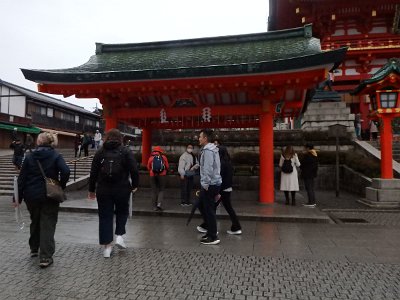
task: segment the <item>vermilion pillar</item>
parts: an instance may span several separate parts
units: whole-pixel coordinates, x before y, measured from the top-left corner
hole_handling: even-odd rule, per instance
[[[109,117],[105,117],[105,130],[106,132],[113,128],[117,128],[117,119],[115,117],[111,117],[111,116]]]
[[[150,128],[143,128],[142,131],[142,165],[147,166],[147,163],[149,158],[151,154],[151,147],[152,133]]]
[[[393,141],[392,132],[392,128],[391,124],[392,118],[391,116],[387,116],[382,116],[382,121],[381,138],[380,136],[381,144],[381,179],[393,179],[393,175],[392,154],[392,139]]]
[[[259,133],[260,155],[259,197],[259,202],[264,203],[274,203],[274,157],[273,134],[273,116],[271,110],[260,115]]]

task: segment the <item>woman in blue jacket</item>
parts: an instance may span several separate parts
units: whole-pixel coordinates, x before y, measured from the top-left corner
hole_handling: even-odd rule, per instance
[[[18,179],[19,201],[25,200],[31,219],[29,244],[31,252],[31,257],[40,257],[39,266],[43,268],[47,267],[53,263],[53,255],[55,251],[55,242],[54,237],[58,216],[59,206],[59,202],[46,198],[46,190],[45,181],[40,170],[38,162],[39,161],[44,171],[46,177],[54,179],[59,181],[63,189],[65,188],[70,175],[70,170],[63,158],[59,153],[54,150],[55,138],[51,133],[44,132],[40,134],[37,139],[37,143],[38,147],[31,153],[27,153],[23,162]]]

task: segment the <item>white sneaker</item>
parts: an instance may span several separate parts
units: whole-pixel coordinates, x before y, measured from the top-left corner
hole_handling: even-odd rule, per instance
[[[106,246],[104,249],[103,254],[104,258],[110,258],[112,250],[112,246]]]
[[[126,245],[122,236],[118,235],[116,237],[116,244],[115,242],[116,246],[120,249],[126,249]]]
[[[204,228],[200,226],[197,226],[197,231],[201,233],[207,233],[207,229]]]
[[[304,207],[313,208],[317,207],[316,206],[316,204],[303,204]]]
[[[234,231],[228,230],[227,233],[231,235],[241,235],[242,234],[242,230],[238,230]]]

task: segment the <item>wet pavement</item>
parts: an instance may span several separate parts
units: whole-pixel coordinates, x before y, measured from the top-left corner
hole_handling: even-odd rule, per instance
[[[221,244],[214,246],[205,246],[198,243],[201,236],[194,227],[200,222],[195,218],[188,227],[184,218],[161,216],[135,216],[128,221],[126,238],[128,249],[114,251],[110,259],[103,259],[98,240],[98,216],[93,213],[60,212],[56,235],[57,247],[54,264],[46,269],[39,269],[37,259],[29,257],[27,225],[22,231],[17,228],[12,207],[7,197],[0,197],[0,238],[3,253],[0,257],[0,299],[400,299],[400,232],[398,226],[386,225],[332,224],[281,222],[268,222],[257,220],[242,220],[243,236],[231,236],[226,233],[230,226],[229,220],[219,219],[218,227]],[[27,210],[23,210],[24,218],[28,224]]]
[[[232,193],[232,204],[238,216],[243,220],[259,220],[279,222],[295,222],[318,223],[333,223],[329,216],[319,209],[312,209],[301,206],[307,201],[301,193],[297,193],[297,206],[288,205],[284,205],[284,198],[281,192],[276,193],[276,201],[272,204],[261,204],[257,202],[257,193],[253,191],[236,191]],[[151,189],[145,188],[140,188],[133,198],[133,214],[137,215],[179,217],[187,218],[192,208],[191,206],[181,206],[179,196],[181,192],[177,189],[166,189],[162,206],[164,210],[162,213],[153,211],[151,196]],[[70,192],[67,194],[68,200],[62,204],[62,211],[85,212],[97,212],[97,201],[87,200],[87,190]],[[224,208],[220,205],[217,210],[217,214],[221,220],[229,217]],[[198,209],[194,217],[200,217]],[[193,196],[193,203],[196,198]]]

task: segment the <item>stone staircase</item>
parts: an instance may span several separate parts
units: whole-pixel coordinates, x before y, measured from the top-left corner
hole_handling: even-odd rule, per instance
[[[398,140],[394,140],[396,141],[393,141],[393,160],[394,160],[400,163],[400,141]],[[378,141],[368,141],[368,143],[380,151],[380,142]]]
[[[84,176],[89,175],[90,171],[91,164],[94,152],[94,150],[89,150],[89,157],[82,157],[75,160],[74,154],[74,150],[68,149],[57,149],[58,152],[62,154],[70,169],[71,170],[70,181],[76,180]],[[13,182],[14,176],[18,176],[18,173],[15,169],[12,163],[12,155],[4,155],[0,157],[0,196],[13,196]]]

